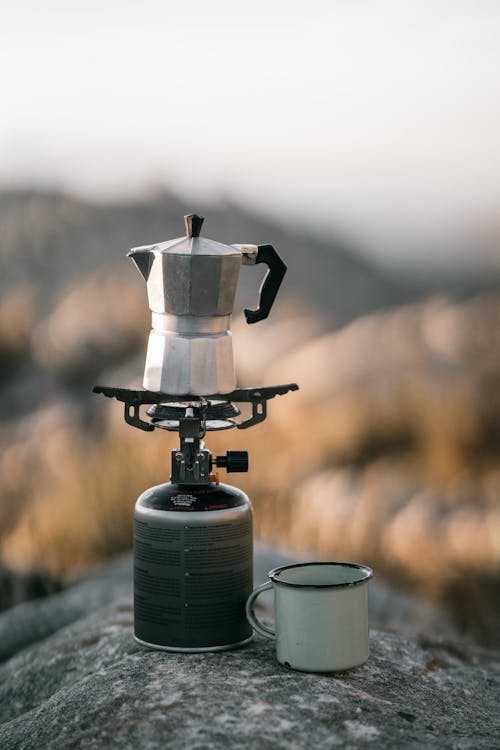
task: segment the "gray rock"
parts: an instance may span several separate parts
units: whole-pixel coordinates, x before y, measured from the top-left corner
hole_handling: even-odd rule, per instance
[[[131,640],[132,606],[127,598],[97,611],[19,653],[0,668],[0,746],[5,750],[88,748],[234,748],[360,747],[437,748],[493,748],[499,737],[500,657],[448,643],[372,632],[371,657],[365,666],[337,675],[314,675],[291,672],[276,663],[271,642],[258,639],[244,649],[220,653],[182,655],[144,650]]]
[[[142,748],[281,748],[285,749],[305,747],[342,748],[372,747],[481,749],[499,746],[500,654],[432,636],[398,635],[372,630],[370,660],[360,668],[333,675],[308,675],[287,670],[275,662],[273,644],[259,638],[241,650],[204,654],[174,654],[144,649],[133,642],[130,556],[125,556],[88,579],[44,601],[26,603],[0,616],[0,641],[5,651],[19,651],[0,667],[0,747],[4,750]],[[289,559],[259,545],[256,560],[256,581],[262,581],[268,569]],[[399,601],[398,596],[374,585],[372,602]]]
[[[50,597],[24,602],[0,614],[0,661],[4,660],[30,644],[40,640],[91,612],[115,600],[131,596],[132,588],[132,560],[129,553],[97,569],[85,579]]]

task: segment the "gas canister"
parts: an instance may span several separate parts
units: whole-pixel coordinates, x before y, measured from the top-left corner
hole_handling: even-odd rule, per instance
[[[134,635],[136,640],[145,645],[175,651],[221,650],[241,645],[251,639],[252,631],[245,617],[245,603],[253,588],[252,508],[247,495],[235,487],[214,482],[201,486],[166,483],[148,489],[138,498],[135,509],[134,548]]]

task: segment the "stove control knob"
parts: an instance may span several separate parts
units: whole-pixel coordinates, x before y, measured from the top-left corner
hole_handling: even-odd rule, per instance
[[[244,451],[227,451],[225,456],[217,456],[215,460],[215,466],[225,468],[228,473],[235,472],[248,472],[248,452]]]

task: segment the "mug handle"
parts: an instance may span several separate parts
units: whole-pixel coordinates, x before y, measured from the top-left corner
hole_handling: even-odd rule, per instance
[[[273,588],[273,584],[272,581],[268,581],[255,589],[249,597],[246,606],[246,615],[249,622],[254,630],[264,637],[273,640],[277,638],[274,630],[266,625],[257,618],[254,611],[254,605],[257,598],[260,594],[266,590]]]

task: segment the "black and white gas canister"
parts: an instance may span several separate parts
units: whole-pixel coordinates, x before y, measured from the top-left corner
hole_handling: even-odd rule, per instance
[[[252,508],[247,495],[235,487],[212,482],[205,485],[183,485],[168,483],[147,489],[138,499],[135,510],[134,549],[134,635],[136,640],[147,646],[175,651],[222,650],[244,644],[252,638],[252,631],[245,617],[245,603],[253,588]]]

